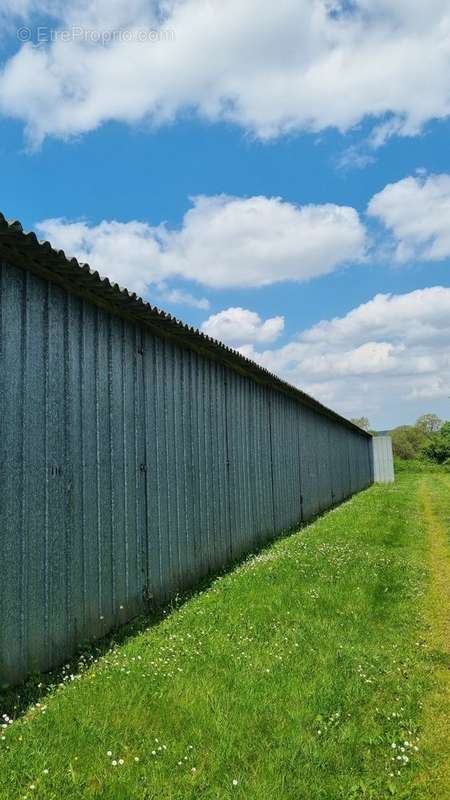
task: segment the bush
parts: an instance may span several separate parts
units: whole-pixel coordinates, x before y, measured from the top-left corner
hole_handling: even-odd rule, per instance
[[[425,456],[436,463],[443,464],[448,461],[450,461],[450,422],[448,422],[443,424],[439,432],[435,434],[425,447],[424,452]]]
[[[406,460],[419,458],[423,451],[430,441],[430,436],[419,427],[413,426],[400,426],[391,432],[394,456],[398,458]]]

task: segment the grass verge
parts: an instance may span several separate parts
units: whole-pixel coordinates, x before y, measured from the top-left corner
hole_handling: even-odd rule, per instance
[[[429,694],[424,708],[423,723],[422,746],[426,768],[419,779],[424,797],[439,800],[450,797],[450,523],[450,480],[442,476],[437,477],[433,475],[421,480],[419,487],[419,497],[428,537],[429,590],[426,595],[425,604],[425,619],[427,624],[426,641],[429,659],[433,667],[433,688]]]
[[[427,712],[439,678],[434,649],[443,648],[430,640],[440,614],[431,611],[436,580],[429,557],[429,520],[424,507],[423,482],[430,481],[436,496],[429,499],[433,509],[441,494],[448,491],[448,478],[403,473],[396,486],[371,488],[297,533],[275,543],[166,616],[160,622],[115,645],[91,664],[85,657],[12,724],[6,720],[0,743],[0,797],[4,800],[24,798],[101,798],[105,800],[273,800],[352,800],[358,798],[433,798],[434,777],[442,770],[446,744],[440,736],[438,757]],[[438,524],[448,529],[448,516]]]

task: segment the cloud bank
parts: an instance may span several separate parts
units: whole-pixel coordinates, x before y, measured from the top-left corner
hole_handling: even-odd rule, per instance
[[[215,339],[222,340],[234,345],[242,343],[266,343],[275,341],[281,334],[284,328],[284,316],[277,316],[263,321],[257,313],[239,307],[232,307],[211,316],[202,324],[202,331]]]
[[[437,261],[450,257],[450,174],[436,175],[409,177],[387,186],[372,198],[368,207],[369,215],[380,220],[391,233],[394,241],[395,257],[399,263],[414,260]]]
[[[40,235],[79,259],[87,262],[114,280],[141,294],[145,293],[148,286],[173,278],[182,278],[215,289],[265,286],[284,281],[304,281],[330,273],[342,265],[363,259],[365,251],[365,230],[355,209],[332,204],[297,206],[277,198],[258,197],[240,198],[221,195],[212,197],[196,196],[179,229],[169,229],[166,225],[153,226],[137,221],[125,223],[106,221],[92,227],[84,222],[69,222],[59,219],[42,220],[37,226]]]
[[[257,349],[251,340],[246,341],[243,329],[239,349],[244,354],[308,392],[318,399],[349,416],[364,414],[375,419],[392,419],[392,413],[399,413],[404,421],[408,416],[408,408],[413,408],[416,400],[427,399],[431,402],[445,401],[450,394],[450,289],[438,286],[399,295],[378,294],[371,300],[353,309],[344,316],[322,321],[302,332],[294,339],[281,347],[268,350]]]
[[[36,48],[25,42],[4,64],[0,76],[0,111],[24,122],[29,140],[37,145],[48,135],[62,137],[84,134],[111,120],[132,124],[140,123],[163,124],[191,111],[207,121],[229,121],[263,140],[302,130],[317,132],[333,127],[345,132],[365,119],[373,120],[372,145],[379,146],[391,135],[416,135],[429,120],[446,118],[450,111],[450,12],[447,0],[382,0],[376,3],[366,0],[280,0],[226,0],[117,0],[113,2],[76,0],[70,3],[22,0],[17,7],[33,30],[49,12],[55,31],[69,31],[68,39],[44,43]],[[153,30],[174,35],[139,42],[139,34]],[[106,42],[94,41],[91,32],[99,34],[118,32],[123,35]],[[13,4],[7,0],[2,18],[13,15]],[[69,35],[73,27],[84,32],[79,39]]]

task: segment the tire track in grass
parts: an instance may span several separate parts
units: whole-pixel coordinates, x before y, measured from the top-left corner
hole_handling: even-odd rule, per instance
[[[445,800],[450,797],[450,479],[445,476],[429,475],[422,479],[419,486],[419,497],[428,540],[428,565],[430,577],[430,586],[425,605],[426,618],[429,628],[426,636],[429,655],[433,665],[434,688],[425,705],[423,725],[422,750],[428,765],[427,773],[421,776],[419,783],[426,791],[425,796],[430,799]]]

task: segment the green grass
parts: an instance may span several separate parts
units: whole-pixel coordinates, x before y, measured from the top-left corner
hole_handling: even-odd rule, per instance
[[[423,718],[422,748],[427,766],[427,774],[422,775],[422,782],[426,785],[432,782],[433,796],[439,800],[450,797],[450,523],[450,483],[448,477],[432,475],[426,477],[419,484],[419,494],[421,509],[428,532],[428,555],[427,564],[431,578],[425,600],[426,620],[428,624],[427,640],[428,656],[434,664],[432,692],[427,695]]]
[[[431,473],[450,474],[450,465],[444,464],[440,464],[424,459],[406,459],[394,458],[394,462],[396,475],[406,472],[411,473],[416,473],[429,474]]]
[[[422,476],[403,473],[395,487],[373,487],[302,530],[275,543],[164,616],[93,659],[89,656],[67,670],[61,685],[41,687],[43,697],[4,730],[0,745],[0,800],[26,798],[128,800],[349,800],[353,798],[433,798],[430,788],[419,778],[428,767],[420,742],[423,705],[432,686],[434,665],[425,645],[423,607],[431,579],[426,568],[427,537],[417,490]],[[15,699],[19,709],[37,688],[33,682]]]

